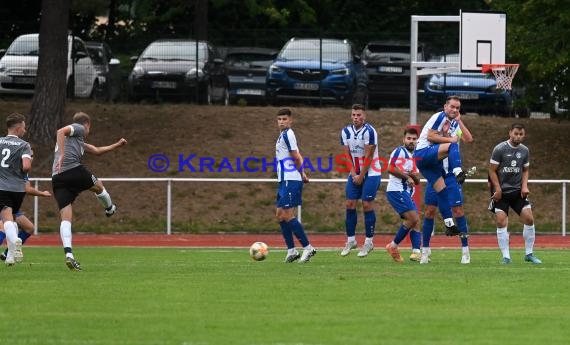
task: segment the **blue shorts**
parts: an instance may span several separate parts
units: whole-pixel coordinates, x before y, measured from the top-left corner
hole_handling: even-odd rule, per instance
[[[414,151],[414,157],[417,161],[417,166],[421,173],[428,181],[428,185],[432,185],[436,182],[438,178],[442,177],[443,166],[443,162],[440,160],[438,160],[438,156],[439,144],[437,144],[432,146],[418,150]]]
[[[455,176],[452,174],[446,174],[445,178],[445,182],[451,207],[459,206],[463,206],[463,200],[462,189],[461,185],[457,183]],[[425,191],[424,204],[429,205],[438,206],[438,201],[437,194],[431,185],[427,184]]]
[[[387,191],[386,194],[387,199],[390,204],[394,209],[400,216],[402,219],[404,213],[410,211],[417,211],[416,206],[409,193],[405,191]]]
[[[302,196],[303,182],[294,180],[287,180],[279,182],[276,200],[276,207],[279,208],[286,209],[298,206],[302,204]]]
[[[364,201],[372,201],[375,199],[381,180],[381,175],[373,176],[368,176],[364,179],[363,183],[359,186],[355,185],[352,180],[352,176],[349,175],[347,181],[345,190],[345,194],[346,200],[356,200],[361,199]]]

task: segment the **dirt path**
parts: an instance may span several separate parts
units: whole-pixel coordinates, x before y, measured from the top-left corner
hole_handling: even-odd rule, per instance
[[[284,248],[283,240],[280,234],[187,234],[179,235],[127,233],[125,234],[73,234],[73,242],[74,246],[118,246],[141,247],[246,247],[256,241],[262,241],[275,248]],[[316,248],[341,248],[346,240],[343,234],[309,234],[310,239]],[[570,248],[570,236],[563,237],[559,235],[537,235],[535,244],[535,248]],[[30,238],[26,244],[28,246],[61,246],[60,234],[40,234]],[[470,239],[470,248],[497,248],[497,240],[495,235],[472,235]],[[451,238],[436,234],[432,239],[431,244],[432,248],[458,248],[460,244],[458,238]],[[524,243],[521,234],[513,234],[511,238],[511,248],[524,248]],[[376,237],[376,245],[380,247],[391,240],[393,236],[381,235]],[[401,245],[405,248],[411,246],[407,238]]]

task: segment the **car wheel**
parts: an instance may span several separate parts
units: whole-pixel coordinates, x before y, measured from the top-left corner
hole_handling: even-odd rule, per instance
[[[209,83],[205,85],[204,85],[200,88],[199,95],[199,103],[202,104],[211,105],[212,103],[212,87]]]
[[[222,96],[221,104],[224,106],[228,106],[230,104],[230,100],[229,91],[227,87],[224,87],[223,92],[223,98]]]

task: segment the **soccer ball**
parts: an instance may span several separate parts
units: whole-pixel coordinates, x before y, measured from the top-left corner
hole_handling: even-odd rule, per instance
[[[260,261],[265,260],[269,252],[268,246],[263,242],[255,242],[250,246],[249,253],[251,258],[256,261]]]

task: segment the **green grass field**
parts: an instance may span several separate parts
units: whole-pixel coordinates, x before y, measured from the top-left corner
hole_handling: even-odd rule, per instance
[[[534,266],[522,262],[522,251],[512,251],[513,263],[508,266],[499,265],[499,251],[472,250],[472,263],[466,266],[459,264],[460,250],[434,250],[431,264],[393,263],[385,252],[377,250],[364,260],[353,255],[342,259],[336,251],[321,251],[307,264],[283,264],[284,251],[272,251],[265,262],[252,262],[245,249],[117,248],[76,247],[75,252],[84,269],[83,273],[67,271],[61,248],[25,248],[25,262],[13,267],[0,267],[3,290],[0,318],[1,344],[34,344],[51,345],[84,344],[97,345],[128,344],[136,345],[189,344],[461,344],[568,344],[570,335],[570,254],[564,250],[536,251],[545,264]]]

